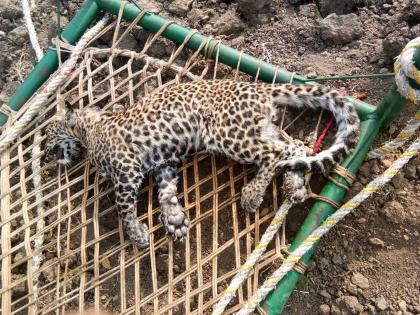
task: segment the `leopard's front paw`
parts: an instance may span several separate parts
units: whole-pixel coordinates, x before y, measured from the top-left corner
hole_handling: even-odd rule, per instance
[[[147,224],[139,222],[138,220],[134,220],[126,224],[126,228],[127,234],[129,237],[135,244],[139,249],[143,249],[149,246],[148,232],[148,228]]]
[[[299,172],[285,172],[283,187],[286,198],[293,203],[300,203],[305,201],[308,197],[308,191],[306,186],[305,175]]]
[[[166,202],[161,205],[161,209],[160,220],[165,227],[167,233],[171,235],[174,240],[183,240],[187,236],[190,225],[190,222],[184,211],[183,207],[180,205],[176,196],[174,196]]]
[[[243,187],[241,197],[241,207],[247,211],[253,213],[257,210],[263,201],[263,195],[252,187],[253,186],[247,185]]]

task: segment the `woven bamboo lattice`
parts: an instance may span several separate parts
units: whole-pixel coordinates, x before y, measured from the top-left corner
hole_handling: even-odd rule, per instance
[[[43,149],[44,136],[35,144],[33,140],[35,132],[44,128],[63,107],[65,102],[75,108],[95,105],[104,108],[134,105],[138,99],[163,86],[192,80],[234,77],[243,80],[252,80],[238,72],[186,49],[183,45],[178,46],[160,36],[167,24],[156,34],[150,34],[136,25],[141,16],[129,26],[123,23],[120,16],[93,40],[69,78],[59,89],[11,147],[2,154],[0,171],[1,189],[1,251],[0,255],[2,314],[61,314],[71,310],[92,307],[103,308],[123,314],[208,314],[235,273],[255,247],[281,202],[281,181],[276,179],[269,188],[263,205],[255,215],[246,213],[239,207],[240,191],[243,185],[252,178],[255,169],[251,166],[245,166],[210,155],[199,155],[179,167],[180,183],[180,199],[192,223],[188,238],[182,243],[174,242],[166,237],[158,218],[159,211],[154,180],[150,177],[140,192],[138,210],[140,220],[148,223],[150,235],[150,248],[142,251],[135,249],[125,235],[117,217],[112,186],[85,160],[69,168],[60,167],[55,162],[46,158]],[[239,305],[252,295],[264,279],[265,273],[279,266],[287,252],[286,230],[284,226],[258,263],[227,312],[231,313],[239,309]],[[304,115],[284,109],[281,125],[296,137],[308,136],[308,125],[312,124],[312,131],[327,118],[320,115]],[[41,187],[35,191],[32,182],[34,175],[30,164],[41,158]],[[143,45],[128,50],[119,47],[128,44],[133,36]],[[34,250],[34,240],[40,237],[44,238],[40,248]],[[39,269],[33,265],[33,259],[43,258]],[[41,144],[41,151],[34,156],[32,148]],[[201,48],[208,51],[210,46],[207,41]],[[43,207],[43,215],[36,210]],[[25,105],[18,114],[25,112]],[[305,207],[301,206],[301,218]]]

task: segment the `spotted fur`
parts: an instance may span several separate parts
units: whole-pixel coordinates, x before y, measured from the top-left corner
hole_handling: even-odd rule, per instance
[[[58,151],[58,161],[63,164],[69,164],[75,155],[86,149],[88,158],[114,183],[118,210],[130,238],[141,248],[148,245],[147,226],[137,221],[136,210],[137,192],[147,172],[153,171],[158,183],[161,219],[166,229],[173,237],[182,239],[187,233],[189,221],[177,198],[177,182],[176,165],[184,158],[197,152],[217,152],[242,163],[255,163],[259,168],[255,178],[242,188],[241,206],[249,211],[255,211],[262,202],[266,188],[276,174],[283,173],[285,194],[291,201],[303,201],[307,193],[304,178],[305,171],[325,172],[334,164],[342,161],[358,138],[359,130],[359,119],[353,106],[335,91],[325,87],[308,85],[272,85],[261,83],[249,83],[226,80],[201,81],[170,86],[158,91],[143,99],[135,106],[115,112],[91,108],[75,111],[63,120],[49,125],[46,149]],[[279,127],[275,124],[283,104],[299,108],[327,109],[334,115],[337,125],[336,137],[331,147],[314,157],[306,157],[303,143],[285,143],[279,136]]]

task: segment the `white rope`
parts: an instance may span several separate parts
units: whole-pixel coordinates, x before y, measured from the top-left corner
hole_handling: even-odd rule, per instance
[[[255,309],[276,286],[277,284],[295,265],[319,240],[326,233],[347,215],[359,206],[365,200],[375,192],[378,191],[393,178],[410,159],[417,154],[420,149],[420,137],[415,140],[415,142],[381,175],[371,182],[358,194],[341,207],[324,222],[321,226],[316,229],[299,245],[297,249],[293,251],[283,263],[264,283],[251,298],[236,315],[245,315],[253,313]]]
[[[37,204],[37,209],[36,207],[38,221],[37,219],[36,227],[37,233],[43,230],[45,226],[45,221],[43,217],[44,211],[43,194],[41,189],[41,168],[40,159],[36,158],[31,164],[32,172],[34,176],[32,181],[34,189],[36,192],[35,197]],[[32,258],[33,286],[33,295],[32,299],[37,302],[38,296],[38,289],[39,277],[40,273],[37,273],[43,261],[43,256],[42,252]],[[41,151],[39,143],[41,142],[42,138],[41,131],[37,131],[34,135],[33,142],[34,140],[34,146],[31,152],[32,153],[32,157],[36,156],[40,156]],[[42,246],[44,241],[44,233],[40,233],[33,241],[34,252],[38,252]],[[34,303],[32,307],[32,312],[35,314],[37,311],[37,303]]]
[[[409,42],[397,58],[394,65],[395,76],[395,80],[399,91],[404,97],[410,100],[415,103],[420,103],[420,89],[415,89],[410,85],[409,78],[413,79],[417,84],[420,84],[420,70],[416,68],[414,57],[415,50],[420,48],[420,37],[417,37]]]
[[[93,27],[85,33],[77,43],[68,59],[63,63],[61,67],[47,82],[46,86],[40,90],[36,96],[30,102],[30,104],[27,110],[17,122],[4,131],[0,138],[0,154],[19,136],[24,129],[32,120],[55,90],[71,75],[71,71],[75,67],[78,58],[85,47],[93,37],[97,35],[105,26],[109,18],[104,17]]]
[[[44,209],[44,203],[42,202],[43,194],[40,188],[42,178],[40,172],[41,168],[40,159],[36,157],[31,164],[32,174],[34,175],[32,181],[34,189],[36,192],[35,197],[37,204],[36,208],[38,220],[37,219],[36,229],[39,233],[45,226],[45,221],[43,217]],[[31,44],[35,52],[38,62],[42,59],[43,53],[37,39],[37,35],[31,18],[30,8],[28,0],[22,0],[22,8],[24,15],[25,24],[28,31]],[[33,295],[31,299],[37,302],[38,296],[38,291],[39,277],[40,273],[37,272],[41,266],[43,259],[42,252],[32,258],[32,270],[33,276],[32,280],[33,288]],[[40,144],[42,137],[41,131],[37,131],[34,135],[33,139],[34,145],[31,152],[32,157],[40,156],[41,151]],[[44,234],[40,233],[33,241],[33,251],[37,253],[42,246],[44,241]],[[32,306],[32,313],[36,313],[38,306],[36,302]]]
[[[275,215],[272,221],[265,232],[260,241],[258,245],[247,259],[240,269],[231,281],[229,286],[224,292],[222,297],[214,308],[212,314],[213,315],[221,315],[224,311],[227,306],[230,302],[235,296],[237,291],[242,284],[248,277],[254,266],[259,259],[266,250],[268,245],[277,233],[285,218],[289,210],[292,206],[291,202],[285,201],[281,206]]]
[[[22,9],[23,11],[25,24],[28,31],[30,41],[32,46],[34,50],[38,61],[43,57],[43,53],[41,48],[38,42],[37,35],[31,18],[29,2],[28,0],[21,0]]]
[[[283,223],[289,210],[294,205],[287,200],[285,200],[276,213],[255,249],[250,255],[237,273],[232,279],[228,288],[224,291],[222,296],[218,303],[213,310],[212,315],[222,315],[227,306],[236,295],[236,292],[248,277],[255,265],[263,254]],[[305,176],[305,182],[309,183],[312,173],[308,172]]]

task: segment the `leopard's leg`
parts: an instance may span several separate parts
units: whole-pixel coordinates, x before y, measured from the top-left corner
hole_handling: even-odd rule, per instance
[[[125,230],[130,239],[140,248],[144,248],[149,245],[148,238],[147,225],[140,222],[137,216],[136,205],[137,201],[138,189],[142,183],[143,176],[134,176],[133,178],[129,178],[127,174],[122,174],[114,178],[113,178],[115,189],[117,209],[120,217],[121,217]]]
[[[190,224],[190,222],[184,210],[177,197],[177,186],[178,178],[175,165],[165,164],[158,167],[153,171],[157,182],[159,191],[158,193],[158,197],[161,209],[160,219],[166,230],[175,240],[179,239],[180,240],[187,236],[188,231]]]
[[[271,181],[279,172],[278,164],[286,158],[299,157],[304,157],[305,155],[304,146],[301,147],[294,144],[289,144],[286,152],[283,150],[272,149],[271,151],[264,151],[262,150],[260,166],[255,177],[246,185],[242,188],[241,205],[246,211],[255,212],[257,208],[261,205],[265,192]],[[308,194],[307,185],[305,181],[305,175],[303,172],[295,171],[285,171],[284,176],[283,187],[286,198],[294,203],[301,202],[306,199]]]
[[[259,207],[263,201],[263,198],[266,190],[272,179],[276,175],[275,168],[275,164],[273,160],[260,166],[255,177],[248,183],[242,188],[241,199],[241,204],[242,208],[250,212],[255,212]]]
[[[292,202],[295,203],[303,202],[307,197],[308,195],[308,184],[305,177],[305,173],[301,171],[285,171],[283,178],[283,191],[286,198]],[[289,159],[300,157],[304,158],[306,155],[306,150],[303,142],[294,139],[293,143],[290,143],[286,158]]]

